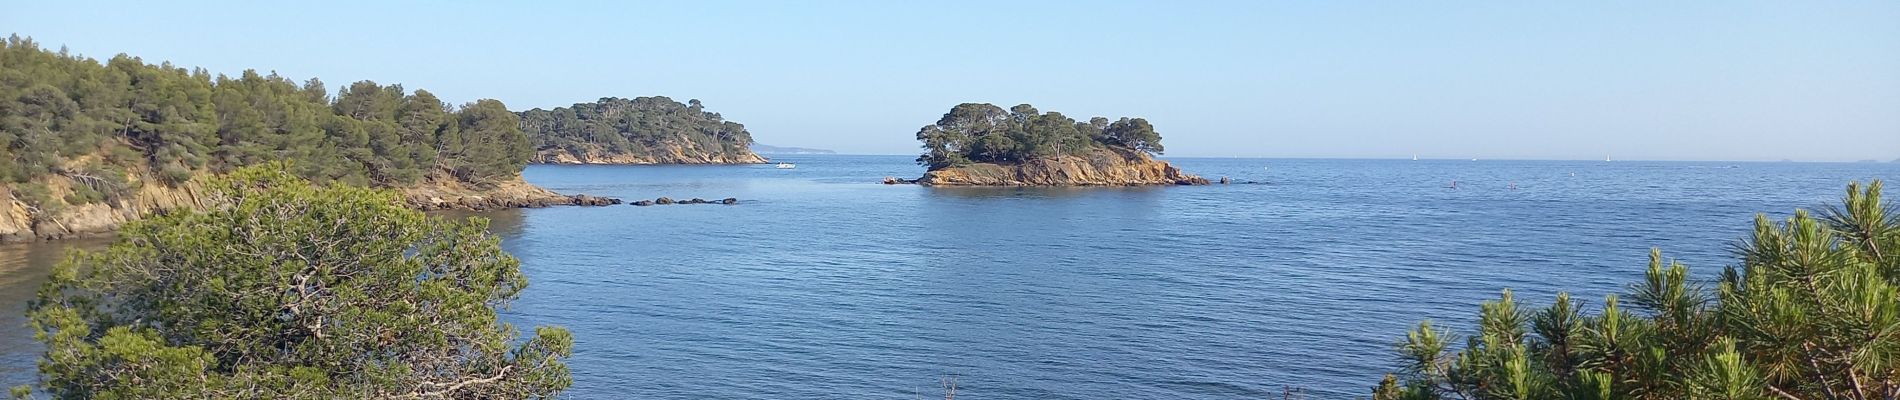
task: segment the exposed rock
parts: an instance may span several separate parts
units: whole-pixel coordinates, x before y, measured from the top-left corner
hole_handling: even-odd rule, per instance
[[[597,197],[584,194],[573,195],[574,204],[582,206],[605,206],[623,203],[620,199],[615,198]]]
[[[945,168],[930,171],[915,182],[925,185],[956,186],[1126,186],[1149,185],[1207,185],[1209,181],[1198,176],[1187,174],[1165,161],[1156,160],[1141,152],[1098,149],[1087,154],[1062,156],[1057,158],[1033,160],[1015,164],[1000,164],[982,163]]]
[[[669,205],[678,204],[682,205],[697,204],[721,204],[730,205],[739,203],[738,198],[727,198],[720,200],[708,200],[701,198],[694,198],[683,200],[674,200],[668,197],[661,197],[654,200],[642,200],[629,203],[636,206]]]
[[[1227,176],[1223,176],[1219,179],[1219,183],[1225,185],[1230,183],[1230,179]]]
[[[559,205],[602,206],[622,203],[619,199],[586,195],[564,195],[527,183],[518,176],[510,180],[480,185],[472,184],[456,179],[444,172],[436,172],[427,176],[416,186],[398,189],[411,206],[423,210],[458,209],[473,210],[486,210],[508,208],[537,208]]]
[[[137,190],[104,202],[79,205],[66,205],[51,213],[28,204],[15,193],[13,185],[0,185],[0,242],[71,238],[97,235],[112,232],[126,222],[175,209],[209,207],[213,201],[196,178],[176,187],[167,185],[138,174],[128,174],[128,180]],[[63,176],[54,176],[41,182],[59,198],[70,191],[75,183]]]
[[[202,209],[214,206],[216,201],[201,184],[210,174],[202,173],[194,176],[186,183],[175,186],[162,183],[140,174],[129,174],[127,178],[136,190],[105,202],[64,206],[50,213],[28,204],[15,194],[13,185],[0,185],[0,242],[72,238],[110,233],[129,221],[177,209]],[[578,205],[601,206],[621,203],[619,199],[584,195],[566,196],[529,184],[517,177],[507,181],[476,187],[441,173],[430,175],[414,187],[397,189],[408,205],[421,210],[457,209],[482,210],[505,208],[536,208],[560,205]],[[40,182],[59,196],[70,192],[73,182],[64,177],[55,176]]]

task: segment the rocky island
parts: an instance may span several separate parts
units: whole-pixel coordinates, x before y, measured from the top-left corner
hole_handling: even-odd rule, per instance
[[[1087,121],[1077,121],[1057,112],[1042,113],[1027,103],[1006,110],[988,103],[965,103],[955,107],[934,124],[922,127],[916,135],[926,151],[916,161],[928,167],[926,175],[914,181],[890,179],[888,183],[909,182],[933,186],[1125,186],[1148,185],[1205,185],[1208,180],[1185,172],[1165,161],[1154,159],[1151,155],[1163,152],[1160,136],[1146,119],[1093,117]]]
[[[537,108],[519,113],[522,130],[528,135],[534,150],[529,161],[542,164],[745,164],[767,162],[750,148],[754,141],[743,124],[725,120],[720,114],[704,110],[703,104],[695,98],[684,104],[662,96],[630,98],[609,97],[590,103],[579,103],[547,110]]]
[[[454,106],[424,91],[360,80],[333,93],[321,80],[296,81],[276,75],[245,71],[238,76],[213,75],[204,69],[185,69],[168,63],[153,64],[122,54],[103,62],[67,52],[42,49],[35,41],[13,36],[0,52],[0,145],[0,242],[61,238],[109,232],[128,221],[156,213],[216,206],[203,182],[245,166],[281,162],[293,174],[319,184],[367,186],[400,192],[412,208],[463,209],[613,204],[613,199],[558,194],[522,181],[520,173],[534,151],[517,115],[499,101],[486,99]]]

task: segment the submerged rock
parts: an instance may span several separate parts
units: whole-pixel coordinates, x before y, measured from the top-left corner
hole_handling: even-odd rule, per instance
[[[629,203],[636,206],[670,205],[679,204],[683,205],[696,204],[716,204],[733,205],[740,201],[736,198],[725,198],[721,200],[707,200],[703,198],[694,198],[683,200],[675,200],[669,197],[661,197],[654,200],[642,200]]]

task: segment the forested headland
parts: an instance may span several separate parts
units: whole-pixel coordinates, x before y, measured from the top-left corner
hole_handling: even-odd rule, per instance
[[[563,164],[706,164],[761,163],[766,161],[750,149],[753,139],[743,124],[726,120],[719,113],[708,111],[697,98],[683,103],[661,96],[628,99],[613,97],[546,110],[537,108],[519,113],[522,127],[532,141],[534,150],[531,160],[536,163]]]
[[[287,161],[292,172],[312,182],[401,189],[412,202],[479,206],[526,202],[561,201],[553,193],[522,183],[518,175],[533,153],[533,144],[521,130],[520,118],[498,100],[483,99],[454,106],[425,91],[361,80],[333,92],[316,77],[300,82],[271,73],[247,70],[234,77],[166,63],[153,64],[124,53],[103,61],[43,46],[14,34],[0,47],[0,240],[66,236],[101,231],[152,212],[180,207],[199,208],[205,200],[194,179],[268,161]]]
[[[989,103],[964,103],[954,107],[934,124],[922,127],[916,134],[925,152],[916,159],[917,163],[928,167],[928,172],[918,182],[930,185],[1107,185],[1206,184],[1206,180],[1183,172],[1169,164],[1150,157],[1164,151],[1160,135],[1146,119],[1125,117],[1113,120],[1099,116],[1080,122],[1058,112],[1041,112],[1029,104],[1021,104],[1006,110]]]

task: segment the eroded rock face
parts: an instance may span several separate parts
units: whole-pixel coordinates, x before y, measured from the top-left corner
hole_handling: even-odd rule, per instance
[[[1128,186],[1151,185],[1207,185],[1209,181],[1199,176],[1187,174],[1166,161],[1155,160],[1145,154],[1107,150],[1099,150],[1085,154],[1030,161],[1017,164],[976,164],[932,170],[915,183],[937,186]]]
[[[150,215],[176,209],[193,209],[207,207],[212,201],[197,178],[175,188],[134,174],[128,178],[138,189],[121,197],[98,203],[63,206],[56,210],[41,210],[22,201],[10,185],[0,185],[0,242],[23,241],[84,237],[112,232],[125,223]],[[56,176],[43,183],[62,197],[74,183],[66,178]]]
[[[182,209],[202,209],[214,206],[216,201],[202,184],[209,174],[201,174],[178,186],[167,185],[133,173],[129,178],[139,188],[128,194],[105,202],[63,206],[56,210],[42,210],[23,202],[10,185],[0,185],[0,242],[72,238],[105,234],[116,230],[125,223],[155,214]],[[519,178],[477,188],[445,176],[430,176],[414,187],[398,189],[410,206],[423,210],[456,209],[481,210],[508,208],[535,208],[562,205],[600,206],[622,204],[620,199],[583,195],[562,195],[527,183]],[[72,185],[61,177],[53,177],[43,184],[63,194]]]

